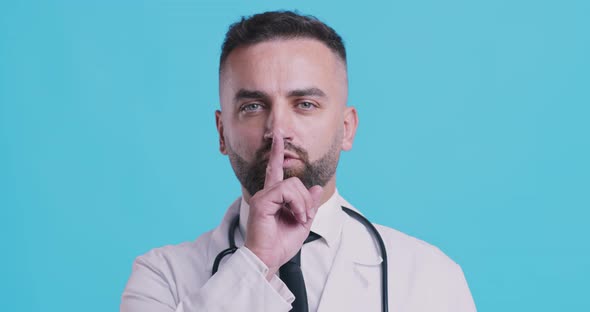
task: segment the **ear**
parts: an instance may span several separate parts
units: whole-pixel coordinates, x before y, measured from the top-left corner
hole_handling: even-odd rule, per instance
[[[220,152],[224,155],[227,155],[226,145],[225,142],[223,124],[221,116],[221,111],[216,109],[215,113],[215,117],[217,130],[219,135],[219,148]]]
[[[344,113],[344,125],[343,130],[344,132],[342,142],[342,147],[341,145],[342,150],[347,151],[351,149],[353,145],[353,143],[358,125],[358,117],[357,112],[355,108],[351,106],[346,106]]]

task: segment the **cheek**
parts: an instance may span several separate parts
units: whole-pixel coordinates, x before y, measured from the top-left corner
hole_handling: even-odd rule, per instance
[[[228,134],[225,141],[228,141],[231,149],[236,153],[240,155],[243,159],[251,160],[262,143],[263,133],[256,128],[250,127],[235,127]]]
[[[334,145],[334,141],[341,137],[340,131],[341,131],[340,127],[336,123],[332,122],[317,122],[312,127],[307,129],[309,134],[305,141],[307,143],[305,147],[309,155],[310,160],[313,161],[318,159],[324,156]]]

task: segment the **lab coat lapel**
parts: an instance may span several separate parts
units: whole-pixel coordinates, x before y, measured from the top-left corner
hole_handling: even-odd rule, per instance
[[[344,221],[341,242],[338,250],[318,307],[318,312],[345,311],[361,311],[365,312],[380,311],[381,305],[380,298],[381,292],[380,283],[381,265],[382,259],[372,241],[372,237],[362,224],[347,216]]]

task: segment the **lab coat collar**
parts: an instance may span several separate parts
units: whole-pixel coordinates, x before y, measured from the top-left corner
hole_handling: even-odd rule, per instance
[[[344,200],[340,196],[336,188],[333,194],[325,203],[320,206],[312,224],[311,231],[321,236],[323,241],[331,248],[337,245],[340,239],[340,235],[344,218],[346,217],[342,212],[340,205]],[[249,205],[242,197],[240,204],[240,231],[243,237],[245,236],[249,212]]]

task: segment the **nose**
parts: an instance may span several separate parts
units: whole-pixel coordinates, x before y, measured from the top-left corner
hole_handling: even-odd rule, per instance
[[[276,133],[283,137],[286,142],[290,142],[293,138],[293,115],[292,117],[288,108],[288,105],[281,105],[280,103],[276,103],[278,104],[272,105],[266,121],[264,140],[272,140],[274,134]]]

